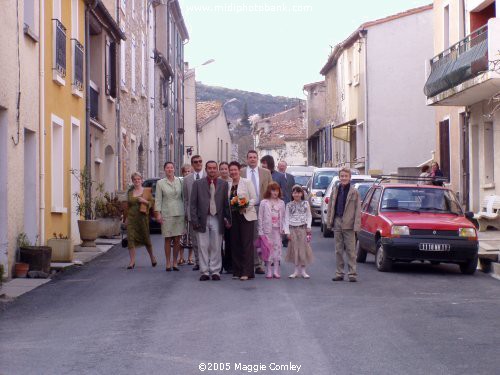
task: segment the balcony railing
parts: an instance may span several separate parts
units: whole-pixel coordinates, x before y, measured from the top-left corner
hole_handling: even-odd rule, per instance
[[[53,69],[56,70],[61,77],[66,77],[66,29],[62,23],[57,19],[53,19],[54,23],[54,31],[55,35],[54,40],[54,62]]]
[[[99,91],[97,87],[91,82],[89,90],[90,100],[90,117],[95,120],[98,120],[99,99]]]
[[[73,54],[74,52],[73,61],[73,86],[77,89],[81,91],[83,90],[83,84],[84,76],[83,78],[84,71],[83,66],[84,68],[84,48],[82,44],[75,39],[72,39],[73,43]]]
[[[424,92],[427,97],[431,97],[456,86],[488,70],[488,27],[485,25],[433,58],[430,62],[431,71],[424,88]]]

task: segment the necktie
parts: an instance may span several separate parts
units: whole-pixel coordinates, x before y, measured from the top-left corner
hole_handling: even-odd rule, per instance
[[[200,178],[199,173],[196,173],[196,180],[199,180]]]
[[[215,201],[215,185],[213,181],[213,179],[210,183],[210,215],[214,216],[217,213]]]
[[[254,186],[257,197],[257,201],[259,198],[259,191],[257,185],[256,177],[255,174],[255,170],[253,169],[251,169],[252,174],[251,176],[251,180]]]

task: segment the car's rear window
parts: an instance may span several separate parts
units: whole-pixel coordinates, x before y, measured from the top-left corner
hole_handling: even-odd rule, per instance
[[[338,176],[338,171],[331,170],[333,171],[324,171],[315,173],[313,178],[312,187],[314,189],[327,189],[333,177]]]
[[[384,189],[381,206],[381,211],[413,211],[422,212],[445,213],[450,213],[460,215],[464,214],[461,207],[453,193],[449,190],[432,188],[392,187]]]

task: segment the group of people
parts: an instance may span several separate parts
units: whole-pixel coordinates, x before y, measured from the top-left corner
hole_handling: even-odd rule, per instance
[[[285,260],[294,264],[296,268],[289,278],[310,278],[305,268],[313,261],[311,242],[311,211],[302,186],[296,185],[292,175],[286,172],[287,163],[281,160],[276,171],[274,158],[268,154],[260,159],[260,166],[257,152],[251,149],[247,154],[247,163],[244,167],[236,161],[219,163],[209,160],[204,165],[201,155],[192,156],[190,165],[186,165],[181,168],[182,177],[176,177],[174,164],[170,161],[164,164],[165,178],[157,181],[155,199],[142,185],[142,176],[137,172],[132,175],[132,186],[128,193],[128,209],[126,220],[130,262],[127,269],[135,268],[135,249],[140,246],[146,246],[153,268],[157,265],[149,233],[149,210],[153,208],[156,219],[161,225],[166,261],[166,271],[179,271],[179,264],[192,264],[194,271],[200,271],[200,281],[219,280],[223,270],[232,274],[233,279],[246,280],[253,279],[256,274],[265,274],[266,279],[281,278],[282,248],[287,247]],[[349,279],[355,282],[356,275],[353,236],[342,235],[348,225],[359,228],[359,194],[348,188],[340,189],[338,202],[331,210],[332,198],[329,205],[329,217],[335,233],[337,247],[348,253]],[[184,247],[189,249],[187,263],[184,258]],[[338,266],[336,278],[344,277]],[[340,262],[337,253],[337,266]],[[341,173],[341,182],[344,187]]]

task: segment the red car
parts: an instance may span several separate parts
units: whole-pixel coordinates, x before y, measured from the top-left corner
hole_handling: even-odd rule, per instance
[[[357,247],[357,261],[364,264],[368,252],[375,254],[375,263],[378,271],[390,271],[394,262],[429,261],[433,264],[446,263],[458,264],[462,273],[473,274],[477,268],[478,256],[478,241],[476,229],[469,219],[474,213],[464,213],[453,192],[447,188],[429,185],[386,183],[375,183],[363,201],[361,211],[361,229],[358,234]]]

